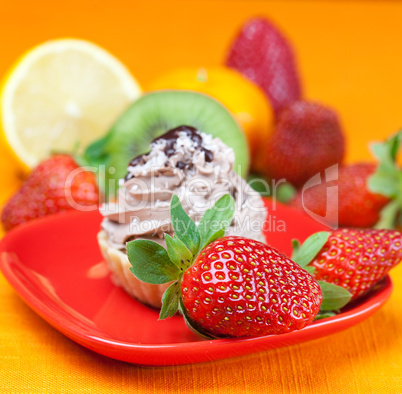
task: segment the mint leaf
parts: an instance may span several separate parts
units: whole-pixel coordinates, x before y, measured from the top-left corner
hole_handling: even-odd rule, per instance
[[[379,161],[381,166],[385,169],[391,169],[395,168],[395,163],[402,139],[402,131],[398,131],[397,133],[388,138],[385,142],[381,143],[375,143],[371,145],[372,150],[374,154]]]
[[[325,311],[331,311],[340,309],[346,305],[350,300],[352,296],[345,288],[332,284],[328,283],[324,281],[316,281],[320,286],[323,297],[323,300],[321,305],[320,310]]]
[[[384,142],[371,145],[372,151],[379,161],[376,172],[368,179],[368,187],[370,191],[392,198],[398,197],[402,181],[401,176],[402,178],[401,172],[397,165],[396,160],[402,139],[402,131],[399,131]]]
[[[177,195],[173,195],[170,208],[172,225],[176,235],[186,246],[191,252],[194,256],[198,253],[200,241],[200,235],[197,227],[194,222],[187,214],[184,210]]]
[[[193,258],[192,254],[181,240],[175,236],[173,238],[169,235],[165,233],[165,239],[167,247],[167,252],[170,259],[181,271],[184,271],[191,265]]]
[[[84,158],[88,163],[92,165],[99,164],[103,164],[106,160],[107,156],[105,152],[105,148],[110,137],[110,133],[93,142],[88,146],[87,146],[84,153]]]
[[[399,181],[400,177],[398,169],[385,169],[380,166],[374,174],[369,178],[368,183],[368,187],[371,192],[376,193],[383,195],[387,197],[394,198],[398,196],[399,188]]]
[[[199,231],[201,238],[200,251],[207,245],[209,239],[217,232],[222,229],[226,230],[226,229],[232,222],[235,210],[235,206],[233,198],[228,194],[227,194],[218,199],[212,208],[207,210],[202,217],[198,226]]]
[[[298,242],[292,241],[292,245],[297,247],[296,251],[292,254],[292,260],[304,268],[312,261],[328,240],[330,233],[324,231],[322,232],[318,232],[310,236],[300,247]]]
[[[400,202],[396,200],[390,202],[381,210],[380,214],[380,218],[379,220],[374,227],[374,228],[379,229],[391,229],[395,228],[395,222],[399,211],[401,207],[400,206]]]
[[[140,239],[129,242],[126,244],[128,257],[132,266],[130,270],[137,278],[147,283],[156,284],[163,284],[179,278],[181,270],[170,260],[167,251],[160,245],[153,241]]]
[[[293,239],[292,242],[292,247],[293,251],[291,259],[295,262],[300,261],[300,252],[301,246],[299,241],[295,239]],[[313,275],[315,271],[315,268],[312,266],[304,265],[306,266],[301,267],[311,275]]]
[[[174,316],[178,309],[180,296],[180,284],[178,280],[169,286],[164,293],[162,299],[162,306],[160,311],[159,320],[162,320]]]
[[[314,321],[330,317],[336,316],[336,313],[331,311],[319,311],[319,313],[315,316]]]

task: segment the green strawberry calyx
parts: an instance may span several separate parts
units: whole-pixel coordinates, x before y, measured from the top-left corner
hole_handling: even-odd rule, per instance
[[[228,193],[218,200],[212,208],[206,211],[197,226],[184,210],[177,195],[173,196],[170,207],[172,225],[175,235],[172,237],[165,233],[166,249],[159,244],[149,240],[138,239],[127,243],[127,253],[131,266],[130,270],[137,278],[146,283],[157,284],[171,283],[162,296],[162,304],[159,319],[171,318],[178,310],[182,314],[188,327],[198,334],[207,338],[214,338],[204,331],[188,318],[181,297],[181,282],[184,272],[192,265],[199,254],[208,244],[225,235],[226,228],[232,223],[235,210],[234,200]],[[349,292],[341,287],[323,282],[319,282],[323,295],[323,300],[318,319],[331,316],[348,302],[351,296]],[[330,233],[321,232],[313,235],[301,246],[297,241],[293,241],[294,249],[293,260],[311,274],[313,269],[307,265],[317,254],[327,240]]]
[[[376,143],[371,145],[373,153],[379,161],[376,171],[368,180],[368,188],[371,192],[383,195],[391,200],[382,210],[380,214],[380,219],[375,226],[375,228],[382,229],[391,229],[395,227],[402,211],[402,172],[397,163],[397,158],[399,150],[401,146],[402,138],[402,130],[389,137],[384,143]]]
[[[308,237],[302,245],[298,240],[293,240],[292,243],[293,249],[292,260],[312,275],[314,276],[315,267],[309,265],[321,250],[328,240],[330,233],[323,230],[322,232],[318,232]],[[352,296],[350,292],[344,288],[324,281],[318,280],[317,282],[320,286],[323,298],[319,313],[316,317],[315,320],[333,316],[350,301]]]
[[[186,317],[186,313],[181,301],[181,280],[184,273],[191,266],[198,255],[208,244],[225,235],[226,228],[231,224],[235,211],[235,204],[233,198],[227,194],[217,200],[213,207],[205,212],[197,226],[184,210],[177,195],[173,195],[170,206],[171,220],[175,235],[172,237],[165,233],[166,249],[157,243],[149,240],[138,239],[127,243],[127,252],[129,260],[132,266],[130,270],[137,278],[144,282],[154,284],[162,284],[172,282],[163,295],[162,300],[162,306],[159,318],[164,319],[172,316],[179,310],[185,318],[187,325],[201,335],[206,336],[202,331],[193,327]]]

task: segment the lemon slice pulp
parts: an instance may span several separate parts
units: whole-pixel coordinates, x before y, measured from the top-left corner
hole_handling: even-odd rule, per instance
[[[31,168],[35,166],[52,152],[71,152],[77,145],[83,149],[92,141],[104,135],[117,118],[129,104],[140,96],[141,90],[137,82],[120,62],[108,52],[96,45],[86,41],[74,39],[63,39],[46,42],[29,51],[16,65],[5,80],[1,94],[0,113],[0,130],[6,144],[14,154],[26,167]]]

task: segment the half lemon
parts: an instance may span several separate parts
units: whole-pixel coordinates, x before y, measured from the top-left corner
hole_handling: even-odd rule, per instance
[[[61,39],[47,42],[36,47],[23,56],[6,77],[0,95],[0,133],[5,143],[25,167],[32,168],[53,152],[68,152],[85,147],[91,142],[103,136],[121,113],[142,93],[137,82],[122,63],[104,49],[87,41],[75,39]]]

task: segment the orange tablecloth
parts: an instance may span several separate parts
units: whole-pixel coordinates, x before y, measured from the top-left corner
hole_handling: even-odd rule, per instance
[[[397,2],[311,2],[228,1],[84,1],[72,0],[67,3],[41,0],[34,2],[17,0],[0,4],[0,75],[4,74],[12,62],[29,47],[51,38],[71,36],[92,40],[107,48],[125,62],[141,83],[146,84],[161,71],[181,64],[194,65],[212,65],[221,63],[228,43],[234,32],[249,15],[268,15],[281,26],[295,44],[307,97],[327,103],[339,111],[348,137],[348,161],[368,159],[367,141],[381,139],[402,126],[401,30],[402,4]],[[402,393],[402,266],[393,271],[395,290],[389,302],[371,318],[351,329],[322,339],[290,347],[217,362],[169,368],[141,368],[105,358],[81,347],[54,330],[23,303],[0,274],[0,393],[114,393],[134,392],[155,393],[186,392],[225,393],[264,392],[283,393]]]

